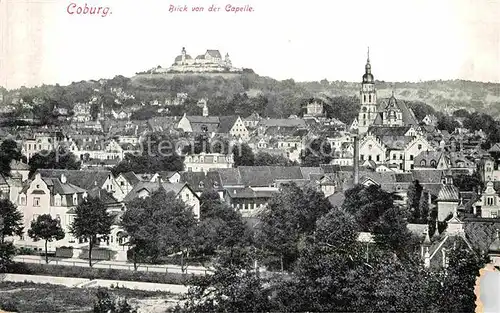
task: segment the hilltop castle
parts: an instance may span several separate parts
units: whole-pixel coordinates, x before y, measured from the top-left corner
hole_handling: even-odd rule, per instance
[[[223,59],[219,50],[209,50],[193,59],[187,52],[184,46],[181,51],[181,54],[176,57],[171,67],[165,69],[159,68],[153,70],[157,73],[230,73],[237,73],[242,71],[242,69],[233,67],[228,52]]]

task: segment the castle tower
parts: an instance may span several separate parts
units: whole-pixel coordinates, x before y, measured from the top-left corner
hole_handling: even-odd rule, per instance
[[[369,56],[369,47],[368,49],[367,62],[365,66],[365,73],[362,78],[362,84],[360,92],[361,104],[361,108],[358,117],[358,131],[360,135],[367,132],[369,126],[372,125],[377,115],[377,102],[375,86],[374,78],[371,72],[371,66]]]
[[[225,58],[225,66],[228,67],[232,67],[232,64],[228,53],[226,53]]]
[[[186,51],[185,47],[183,47],[181,53],[182,61],[183,65],[186,59]]]

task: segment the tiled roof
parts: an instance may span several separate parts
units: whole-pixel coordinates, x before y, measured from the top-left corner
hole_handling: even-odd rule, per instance
[[[88,196],[92,197],[93,198],[98,198],[106,205],[118,205],[119,203],[111,194],[99,187],[96,187],[88,191]]]
[[[215,116],[186,116],[186,117],[190,122],[191,123],[213,124],[219,124],[219,117]]]
[[[205,52],[208,53],[211,57],[216,58],[221,58],[221,54],[220,54],[219,50],[210,50],[210,49]]]
[[[223,186],[242,186],[261,187],[272,186],[277,181],[287,181],[309,179],[309,175],[312,173],[322,173],[321,169],[303,168],[296,166],[286,167],[288,166],[242,166],[232,169],[218,169]]]
[[[60,179],[62,174],[65,175],[68,183],[75,185],[86,190],[90,190],[97,186],[98,187],[102,187],[107,178],[112,175],[110,171],[106,170],[76,170],[54,169],[40,169],[36,172],[41,174],[42,178],[56,178]]]
[[[295,118],[291,118],[289,119],[265,119],[260,121],[258,125],[258,126],[269,127],[288,127],[305,128],[306,124],[304,120]]]
[[[127,194],[123,201],[124,202],[129,202],[137,198],[140,191],[144,189],[148,191],[150,195],[160,188],[160,183],[156,182],[151,182],[141,181],[135,185],[131,191]],[[187,185],[183,183],[161,183],[161,187],[167,192],[172,192],[176,195]]]
[[[198,192],[202,192],[208,190],[216,190],[218,191],[223,190],[220,173],[216,171],[210,171],[206,173],[204,172],[197,172],[187,171],[185,172],[181,172],[180,183],[187,183],[193,191]]]
[[[441,188],[438,195],[438,200],[445,201],[456,201],[458,202],[460,197],[458,188],[452,185],[444,184]]]
[[[229,133],[229,132],[234,125],[238,118],[238,116],[223,116],[219,117],[219,119],[220,121],[217,133]]]
[[[60,178],[42,178],[45,183],[50,187],[52,187],[53,193],[54,194],[67,195],[71,195],[75,194],[84,193],[87,191],[77,186],[67,182],[66,183],[62,183],[59,179]]]
[[[411,127],[409,126],[399,126],[395,127],[381,126],[371,126],[367,131],[378,137],[388,136],[392,137],[393,136],[404,136],[408,131]]]
[[[142,180],[133,172],[125,172],[120,174],[133,186]]]
[[[230,188],[226,189],[227,191],[227,195],[232,198],[270,198],[277,192],[273,191],[270,191],[254,190],[250,188],[246,187],[247,188]]]

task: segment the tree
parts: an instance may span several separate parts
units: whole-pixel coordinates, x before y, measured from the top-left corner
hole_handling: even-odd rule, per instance
[[[415,180],[409,187],[407,193],[407,207],[411,216],[412,217],[410,217],[412,221],[417,221],[421,218],[419,208],[420,199],[422,194],[423,187],[420,184],[418,180]]]
[[[12,243],[10,242],[4,242],[0,243],[0,273],[5,272],[13,262],[12,258],[16,253],[16,249]]]
[[[232,150],[234,161],[234,165],[235,167],[242,166],[253,166],[255,162],[255,157],[253,152],[251,148],[245,143],[241,144],[238,144],[233,146]]]
[[[179,312],[270,312],[270,289],[264,287],[266,280],[262,279],[251,267],[248,262],[243,262],[236,264],[232,264],[228,260],[217,259],[214,265],[214,274],[194,278],[194,284],[190,287],[188,295],[183,307],[178,306],[175,311]]]
[[[320,164],[329,164],[333,157],[333,150],[330,144],[326,139],[322,138],[316,138],[309,142],[304,150],[302,150],[300,157],[301,165],[305,167],[319,167]]]
[[[200,221],[197,228],[197,233],[195,237],[196,243],[196,249],[204,254],[213,255],[218,251],[224,249],[228,251],[231,261],[236,249],[243,249],[250,245],[252,237],[250,230],[246,225],[240,213],[225,203],[221,201],[216,191],[214,191],[212,192],[205,192],[199,197],[201,198]]]
[[[108,213],[105,204],[98,198],[87,197],[84,201],[76,207],[76,215],[74,220],[70,227],[70,232],[77,238],[85,240],[88,240],[89,246],[89,250],[88,254],[89,260],[89,266],[92,267],[92,250],[99,240],[108,236],[111,231],[111,227],[113,223],[113,217]]]
[[[183,171],[184,165],[182,157],[178,155],[175,149],[175,139],[170,136],[154,133],[146,138],[142,153],[138,155],[134,154],[126,154],[124,159],[114,167],[112,169],[113,174],[117,175],[123,172],[127,172],[132,171],[136,173],[156,173],[162,171]]]
[[[401,208],[393,207],[385,211],[375,224],[373,228],[374,238],[376,243],[381,249],[393,252],[400,258],[407,258],[414,250],[415,246],[419,244],[418,239],[414,238],[410,231],[408,230],[405,215],[400,209]]]
[[[435,290],[434,301],[436,308],[435,312],[470,312],[474,311],[475,307],[476,296],[474,292],[476,281],[479,271],[485,265],[485,260],[471,251],[463,241],[459,241],[452,249],[448,250],[449,254],[448,256],[449,260],[447,270],[439,275],[440,283]]]
[[[48,242],[52,242],[54,240],[62,240],[65,236],[64,230],[62,228],[58,219],[53,219],[50,214],[43,214],[38,216],[36,220],[31,222],[31,227],[28,231],[28,234],[34,241],[43,240],[45,241],[45,250],[46,262],[48,265],[48,255],[47,246]]]
[[[136,309],[132,308],[126,299],[116,299],[110,295],[106,288],[98,288],[96,295],[97,299],[94,303],[94,307],[93,312],[96,313],[137,313]]]
[[[313,232],[318,218],[330,211],[331,205],[322,193],[308,187],[302,189],[292,182],[291,184],[282,186],[280,192],[273,196],[268,203],[267,207],[259,215],[260,225],[257,231],[257,235],[256,242],[264,252],[269,254],[273,257],[279,258],[280,266],[281,270],[290,269],[298,254],[298,246],[300,239],[304,236]]]
[[[121,225],[127,233],[130,241],[145,260],[153,263],[163,256],[171,256],[177,254],[181,255],[181,264],[183,272],[188,264],[184,262],[194,247],[194,235],[197,222],[193,212],[192,208],[176,197],[172,192],[166,193],[164,189],[159,189],[150,196],[143,199],[136,199],[132,201],[127,205],[127,209],[122,218]]]
[[[271,154],[264,152],[258,152],[256,156],[255,155],[255,160],[254,165],[257,166],[297,166],[298,164],[297,162],[293,162],[289,159],[281,155],[277,155]]]
[[[81,166],[81,162],[77,160],[76,156],[72,153],[66,148],[61,146],[54,150],[50,151],[42,151],[32,156],[29,161],[30,175],[32,175],[38,169],[58,169],[79,170]]]
[[[422,194],[420,198],[418,209],[420,213],[419,214],[420,218],[416,221],[415,222],[419,224],[427,224],[429,221],[429,208],[430,210],[429,203],[429,199],[430,195],[428,191],[424,192],[422,192]]]
[[[22,236],[24,228],[23,225],[23,215],[10,200],[6,199],[0,199],[0,243],[5,243],[5,237],[15,235]]]
[[[210,150],[210,141],[207,134],[199,134],[194,138],[194,142],[191,144],[185,146],[182,150],[183,154],[199,154],[203,152],[204,153],[212,153]]]
[[[457,175],[453,178],[453,182],[455,186],[459,188],[459,190],[464,191],[482,190],[484,188],[484,184],[478,171],[473,171],[475,172],[471,175],[463,174]]]
[[[10,175],[11,168],[10,165],[12,160],[16,160],[18,161],[22,159],[22,154],[15,141],[14,140],[6,139],[1,143],[0,148],[0,173],[6,176]]]
[[[373,227],[384,212],[394,207],[394,201],[400,198],[396,195],[382,190],[380,186],[376,185],[371,185],[367,187],[361,185],[357,185],[345,192],[345,200],[342,205],[342,208],[353,215],[357,222],[360,231],[373,231]]]

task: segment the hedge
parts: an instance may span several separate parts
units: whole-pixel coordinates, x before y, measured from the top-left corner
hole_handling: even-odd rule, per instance
[[[8,267],[7,272],[19,274],[38,275],[42,275],[60,277],[69,277],[95,279],[117,280],[130,281],[150,282],[153,283],[186,285],[194,282],[195,274],[167,273],[136,271],[117,269],[111,269],[95,268],[58,265],[34,264],[14,263]]]

